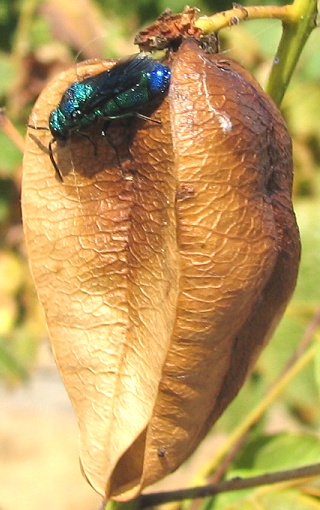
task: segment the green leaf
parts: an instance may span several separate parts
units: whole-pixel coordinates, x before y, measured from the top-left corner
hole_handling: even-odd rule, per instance
[[[314,366],[315,378],[319,395],[320,397],[320,342],[318,342],[315,358],[314,362]]]
[[[314,49],[319,48],[320,44],[320,33],[318,30],[314,30],[310,37],[309,41],[304,49],[301,60],[301,69],[303,76],[306,80],[320,80],[320,56],[319,52]]]
[[[308,434],[295,434],[283,433],[276,436],[261,435],[255,438],[246,445],[237,459],[235,468],[228,472],[227,478],[231,479],[235,477],[248,478],[258,475],[299,467],[319,462],[320,453],[320,440],[315,436]],[[248,510],[252,508],[256,510],[284,510],[288,509],[305,510],[320,507],[311,505],[319,504],[312,498],[307,498],[301,495],[298,490],[290,491],[279,491],[278,485],[266,487],[260,487],[221,494],[215,497],[205,500],[201,506],[201,510]],[[292,500],[289,506],[280,506],[281,497],[287,504]]]
[[[251,35],[255,41],[259,43],[261,54],[266,57],[273,58],[277,48],[281,34],[281,22],[278,20],[267,20],[250,20],[250,23],[245,24],[245,28],[249,35]],[[257,4],[261,4],[261,2],[254,2]]]
[[[296,490],[280,491],[275,491],[270,492],[265,494],[257,498],[257,503],[254,508],[256,510],[259,508],[259,510],[320,510],[320,502],[311,497],[304,495],[300,493]]]
[[[3,97],[9,91],[12,86],[15,76],[16,70],[11,57],[7,54],[0,52],[0,66],[1,70],[0,77],[0,97]]]
[[[280,490],[275,486],[271,486],[254,489],[250,491],[238,491],[219,495],[218,497],[207,500],[206,505],[201,505],[201,510],[320,510],[320,502],[314,498],[304,495],[298,489]]]
[[[317,276],[320,265],[320,231],[319,227],[320,221],[320,199],[318,198],[311,200],[302,200],[297,203],[295,208],[301,234],[302,248],[302,256],[297,287],[295,294],[295,301],[316,302],[320,302],[320,289],[319,280]]]
[[[294,82],[287,93],[283,103],[283,109],[289,128],[291,135],[297,137],[317,137],[319,140],[319,126],[320,104],[320,98],[319,81],[302,81],[294,80]],[[297,206],[299,209],[299,204]]]
[[[26,380],[28,377],[27,371],[25,369],[16,358],[10,351],[5,341],[0,339],[0,380],[7,379],[12,380],[10,379],[17,380]]]
[[[302,434],[284,433],[273,437],[268,441],[257,451],[256,458],[253,467],[255,471],[266,472],[271,472],[279,470],[291,469],[318,462],[320,457],[320,441],[317,437],[310,434]]]
[[[14,144],[4,133],[0,131],[0,138],[1,156],[0,171],[0,175],[10,176],[14,175],[15,172],[19,164],[21,164],[22,158],[22,154]]]

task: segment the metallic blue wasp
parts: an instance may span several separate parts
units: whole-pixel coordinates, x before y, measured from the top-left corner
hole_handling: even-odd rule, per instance
[[[131,57],[120,61],[109,70],[73,83],[64,93],[57,107],[51,113],[49,119],[49,127],[42,127],[28,126],[37,129],[43,129],[50,130],[53,137],[49,143],[48,149],[50,158],[58,177],[62,182],[63,178],[54,157],[52,147],[54,142],[66,143],[73,131],[81,133],[91,126],[101,117],[104,121],[106,127],[111,120],[127,117],[136,116],[146,120],[148,117],[135,110],[149,103],[158,96],[165,93],[170,83],[171,72],[169,68],[143,53]]]

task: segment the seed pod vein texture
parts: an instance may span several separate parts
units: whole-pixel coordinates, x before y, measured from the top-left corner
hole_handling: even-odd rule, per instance
[[[295,285],[300,255],[300,240],[291,201],[292,185],[291,141],[280,112],[251,75],[237,63],[217,55],[207,55],[192,39],[186,39],[168,64],[172,73],[168,94],[150,116],[158,123],[137,119],[110,127],[110,135],[116,143],[121,160],[120,166],[112,148],[93,130],[96,152],[87,140],[77,135],[58,152],[59,165],[69,165],[70,170],[63,183],[57,181],[45,150],[50,133],[43,131],[29,133],[24,163],[23,192],[24,225],[30,263],[40,300],[43,306],[58,367],[78,417],[80,433],[80,455],[83,471],[91,485],[105,497],[125,501],[139,494],[143,488],[176,469],[192,452],[239,390],[248,372],[281,318]],[[72,70],[47,87],[35,106],[33,114],[44,124],[64,91],[77,78]],[[83,66],[83,73],[99,72],[106,63]]]

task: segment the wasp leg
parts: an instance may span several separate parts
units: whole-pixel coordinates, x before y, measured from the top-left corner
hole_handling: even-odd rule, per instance
[[[62,173],[59,168],[54,158],[53,150],[52,149],[52,144],[57,140],[53,139],[51,140],[50,141],[48,147],[49,155],[51,162],[55,170],[56,174],[57,177],[60,182],[63,182],[63,177]]]
[[[117,147],[116,146],[113,142],[110,136],[108,135],[107,130],[110,124],[109,118],[103,123],[103,127],[101,133],[102,136],[105,137],[109,145],[111,146],[115,153],[117,158],[119,167],[122,168],[122,166],[118,151]]]

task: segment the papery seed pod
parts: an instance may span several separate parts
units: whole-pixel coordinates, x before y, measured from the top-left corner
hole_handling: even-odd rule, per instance
[[[43,152],[49,133],[30,133],[24,162],[23,207],[25,230],[31,266],[40,299],[43,305],[58,366],[78,417],[81,442],[81,461],[85,475],[96,490],[107,497],[125,501],[139,494],[142,489],[177,468],[191,453],[240,388],[248,371],[273,331],[285,308],[296,282],[300,248],[299,236],[291,201],[292,175],[291,141],[280,113],[252,76],[238,64],[220,56],[205,54],[193,40],[186,40],[172,58],[169,94],[151,116],[162,124],[140,120],[119,123],[110,133],[119,152],[121,165],[106,142],[96,136],[97,149],[95,154],[77,137],[59,153],[59,165],[68,164],[71,171],[63,184],[56,182],[48,156]],[[57,103],[64,89],[75,80],[70,70],[44,91],[32,113],[43,122]],[[83,73],[101,72],[102,63],[83,67]]]

